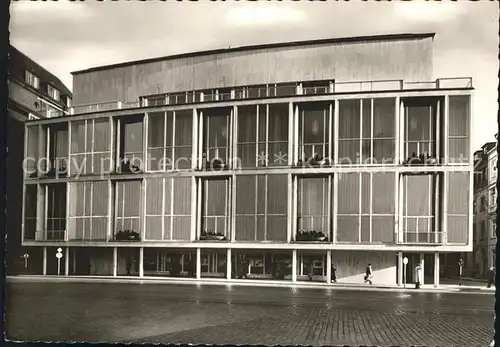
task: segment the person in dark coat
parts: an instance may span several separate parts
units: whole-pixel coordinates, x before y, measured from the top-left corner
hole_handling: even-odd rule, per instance
[[[337,283],[336,270],[337,270],[332,264],[331,269],[331,282],[336,283]]]
[[[494,267],[491,267],[488,272],[488,282],[487,287],[490,288],[492,284],[496,283],[495,282],[495,271]]]
[[[126,263],[126,274],[127,276],[131,276],[132,260],[129,258],[127,258]]]
[[[371,286],[372,284],[372,279],[371,281],[372,277],[373,279],[372,272],[371,264],[367,264],[369,265],[366,268],[364,280],[366,284],[368,281],[370,284]]]

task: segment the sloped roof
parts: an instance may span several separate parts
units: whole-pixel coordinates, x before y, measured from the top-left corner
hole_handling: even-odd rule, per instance
[[[61,80],[54,75],[46,69],[13,46],[10,46],[9,59],[9,73],[14,73],[18,72],[18,71],[24,75],[24,70],[26,69],[32,72],[39,78],[41,82],[49,83],[58,89],[62,95],[66,95],[72,97],[72,93]]]

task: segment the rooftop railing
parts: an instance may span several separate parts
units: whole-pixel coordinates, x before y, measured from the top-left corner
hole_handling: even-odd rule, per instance
[[[241,87],[233,87],[234,92],[218,94],[218,98],[213,94],[206,94],[202,102],[210,102],[259,98],[300,95],[319,95],[345,93],[396,91],[427,90],[454,89],[468,89],[473,87],[471,77],[455,77],[453,78],[439,78],[434,81],[422,82],[410,82],[402,80],[389,80],[367,81],[345,82],[332,82],[332,88],[321,86],[311,86],[310,82],[307,87],[297,88],[297,92],[294,92],[290,86],[283,87],[271,86],[265,87],[258,87],[259,92],[255,91],[253,86]],[[109,101],[106,102],[82,105],[77,105],[70,108],[70,115],[114,110],[144,107],[146,103],[138,101],[127,102],[119,101]],[[174,105],[185,104],[186,102],[177,103],[179,97],[170,97],[164,105]],[[171,93],[171,96],[177,96],[181,93]],[[157,95],[151,98],[158,98]],[[297,87],[301,84],[297,82]]]

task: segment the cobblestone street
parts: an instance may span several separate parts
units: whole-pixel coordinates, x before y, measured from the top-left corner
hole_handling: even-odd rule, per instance
[[[6,301],[7,305],[6,332],[8,339],[53,341],[68,340],[88,341],[217,344],[243,344],[372,345],[396,345],[487,346],[493,337],[493,294],[451,293],[410,293],[323,289],[265,288],[231,286],[113,283],[57,283],[28,282],[7,284]]]

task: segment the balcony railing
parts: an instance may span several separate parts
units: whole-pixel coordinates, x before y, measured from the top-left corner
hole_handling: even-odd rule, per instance
[[[223,102],[233,99],[245,99],[273,97],[288,97],[296,95],[318,95],[342,93],[374,92],[381,91],[431,90],[448,89],[467,89],[473,87],[471,77],[459,77],[455,78],[440,78],[434,81],[422,82],[409,82],[402,80],[389,80],[367,81],[345,82],[333,82],[333,92],[331,92],[329,87],[321,86],[307,86],[302,88],[302,94],[297,94],[292,85],[283,85],[263,87],[259,86],[251,86],[245,87],[237,86],[233,88],[234,93],[219,93],[218,97],[206,93],[202,102]],[[76,114],[145,107],[138,101],[126,102],[120,101],[109,101],[100,103],[81,105],[77,105],[70,108],[70,115]],[[168,105],[175,105],[196,102],[200,102],[198,98],[189,98],[184,96],[184,92],[172,94],[168,99]],[[183,94],[182,98],[177,97],[181,94]]]
[[[404,231],[399,233],[397,242],[398,244],[421,245],[440,245],[446,243],[446,233],[442,231],[433,231],[429,232],[415,231]]]
[[[66,231],[67,230],[45,230],[41,231],[37,231],[35,235],[35,240],[38,241],[65,241]]]

